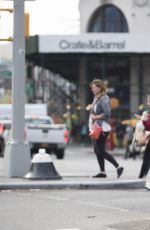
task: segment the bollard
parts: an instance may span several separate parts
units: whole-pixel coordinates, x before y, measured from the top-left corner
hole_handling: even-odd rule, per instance
[[[52,160],[50,155],[47,153],[46,153],[45,149],[39,149],[39,151],[38,153],[34,155],[33,159],[31,161],[31,165],[29,171],[24,177],[25,179],[38,180],[43,180],[47,179],[52,180],[59,180],[63,178],[59,175],[59,174],[55,168]]]

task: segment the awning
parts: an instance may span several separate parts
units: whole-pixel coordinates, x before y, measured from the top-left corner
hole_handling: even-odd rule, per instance
[[[39,53],[150,53],[150,35],[148,34],[139,34],[119,33],[84,33],[86,34],[72,35],[42,35],[36,36],[36,49],[37,47]],[[31,42],[33,46],[33,39],[31,36]],[[32,51],[28,49],[27,54],[29,50],[29,54]],[[28,42],[29,44],[30,42],[30,38]],[[35,43],[34,46],[35,48]]]

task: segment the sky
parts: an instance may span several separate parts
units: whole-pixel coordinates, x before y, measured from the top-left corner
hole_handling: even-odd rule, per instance
[[[78,4],[79,0],[37,0],[33,1],[25,1],[25,11],[29,13],[30,15],[30,35],[41,34],[78,34],[79,32],[79,15]],[[11,37],[13,33],[13,14],[6,12],[0,12],[0,38],[9,37]],[[0,0],[0,8],[13,8],[13,2],[11,1],[4,0]]]

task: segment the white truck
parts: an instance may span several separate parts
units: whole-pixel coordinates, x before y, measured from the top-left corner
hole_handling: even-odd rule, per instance
[[[48,153],[54,152],[53,153],[57,155],[55,156],[59,159],[63,159],[65,151],[66,146],[68,141],[68,134],[69,134],[65,124],[54,124],[54,123],[51,117],[47,116],[30,116],[26,117],[26,129],[25,131],[26,139],[30,144],[31,149],[31,153],[33,154],[37,153],[39,148],[45,148]]]
[[[56,155],[58,159],[63,159],[65,153],[65,149],[67,145],[69,134],[65,124],[54,124],[53,120],[51,117],[47,116],[47,112],[46,105],[44,104],[26,104],[25,107],[25,137],[26,139],[29,143],[31,147],[31,154],[37,153],[39,148],[45,148],[49,153],[54,152]],[[5,126],[5,120],[9,121],[11,127],[11,115],[12,105],[11,105],[5,104],[7,105],[0,105],[0,126],[1,124]],[[4,140],[5,143],[7,139],[7,138],[4,138],[2,133],[1,136]],[[7,135],[9,136],[8,140],[11,139],[11,135]],[[11,132],[10,127],[9,128],[9,132]],[[5,151],[1,151],[3,155],[3,153]]]

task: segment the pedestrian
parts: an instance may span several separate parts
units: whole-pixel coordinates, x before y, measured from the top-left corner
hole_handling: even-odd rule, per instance
[[[127,159],[129,157],[133,157],[135,160],[136,155],[135,155],[133,150],[131,154],[130,147],[132,143],[134,133],[134,129],[130,121],[126,128],[126,136],[125,134],[126,140],[126,144],[125,159]]]
[[[141,119],[145,128],[146,145],[143,157],[143,160],[139,176],[139,178],[143,178],[146,177],[149,171],[150,167],[150,116],[149,111],[144,111],[142,115],[142,116],[136,114],[134,115],[138,118],[136,119]],[[150,110],[150,95],[148,95],[147,98],[147,104],[149,108],[148,110]]]
[[[86,143],[86,139],[88,135],[88,128],[85,122],[86,121],[82,121],[80,125],[80,131],[81,143],[84,144]]]
[[[91,89],[94,96],[94,99],[92,104],[92,108],[90,112],[89,121],[89,131],[94,123],[96,123],[103,128],[103,131],[98,140],[93,140],[94,150],[95,153],[97,157],[98,163],[100,168],[100,172],[96,175],[92,177],[97,178],[106,178],[107,176],[105,170],[105,159],[107,160],[114,165],[117,171],[117,175],[118,179],[122,174],[123,170],[123,167],[120,167],[118,163],[113,156],[108,153],[105,149],[105,146],[106,140],[111,130],[111,128],[109,124],[109,121],[111,117],[111,106],[109,97],[106,93],[106,86],[104,82],[102,80],[98,79],[94,79],[90,84]],[[105,129],[104,131],[103,124],[103,123],[107,124]]]
[[[124,141],[125,131],[125,127],[121,122],[121,120],[119,120],[116,125],[116,134],[118,145],[119,148],[123,148],[124,147],[123,143]]]

